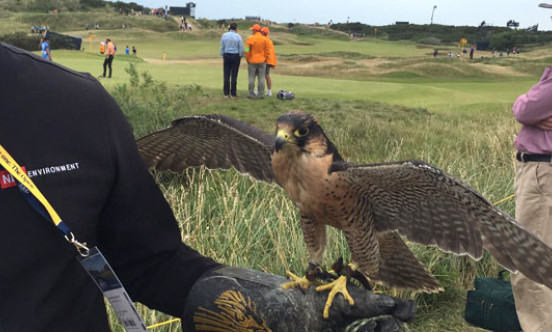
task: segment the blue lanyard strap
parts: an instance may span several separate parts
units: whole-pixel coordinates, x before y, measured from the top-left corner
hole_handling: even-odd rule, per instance
[[[44,218],[49,221],[56,226],[59,231],[65,236],[70,236],[71,233],[69,227],[62,220],[56,225],[47,211],[44,207],[31,193],[26,187],[19,182],[17,182],[18,187],[20,191],[23,195],[26,200],[36,212],[40,214]]]
[[[53,224],[63,235],[67,241],[74,245],[81,256],[86,257],[89,255],[89,250],[86,246],[86,243],[81,243],[75,239],[74,235],[60,217],[26,173],[4,148],[0,144],[0,165],[10,173],[18,183],[18,188],[32,208],[47,220]]]

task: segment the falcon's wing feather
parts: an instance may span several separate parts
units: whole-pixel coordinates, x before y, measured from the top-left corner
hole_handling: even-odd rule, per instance
[[[423,265],[404,242],[400,236],[396,231],[378,233],[378,240],[380,255],[379,267],[377,276],[370,276],[371,279],[379,281],[390,286],[401,288],[427,292],[429,293],[442,291],[444,289],[435,278]]]
[[[441,170],[421,161],[404,161],[398,162],[350,166],[341,172],[346,172],[353,188],[359,192],[365,204],[371,204],[376,231],[381,232],[396,230],[412,241],[427,245],[433,245],[457,254],[468,254],[477,260],[481,257],[483,247],[503,266],[511,271],[519,271],[534,281],[544,284],[552,289],[552,249],[512,218],[495,207],[469,186]]]
[[[189,167],[204,165],[211,169],[228,169],[233,167],[241,173],[247,173],[256,179],[271,183],[275,180],[271,164],[271,154],[274,143],[273,136],[245,123],[226,116],[212,114],[214,115],[199,115],[186,117],[173,121],[169,128],[151,134],[137,140],[138,149],[147,166],[165,170],[180,172]]]

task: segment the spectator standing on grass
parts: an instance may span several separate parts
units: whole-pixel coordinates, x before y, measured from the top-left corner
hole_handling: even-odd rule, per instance
[[[526,93],[518,97],[513,106],[514,117],[522,126],[514,141],[517,152],[516,157],[518,161],[514,185],[516,201],[515,218],[522,224],[548,245],[552,247],[552,165],[551,161],[552,151],[552,67],[547,67],[544,72],[539,82]],[[545,286],[533,282],[520,273],[516,273],[511,277],[516,309],[523,332],[545,332],[552,331],[552,291]]]
[[[266,39],[268,44],[268,54],[266,62],[266,74],[265,72],[267,91],[266,96],[272,96],[271,90],[272,86],[272,81],[270,75],[270,71],[277,66],[277,60],[274,45],[272,41],[269,36],[270,31],[268,27],[262,27],[261,31],[263,35]]]
[[[0,274],[0,331],[110,332],[104,296],[76,258],[81,258],[69,239],[88,243],[88,248],[99,248],[133,300],[182,319],[183,330],[251,330],[257,325],[260,331],[292,331],[295,326],[310,331],[344,330],[353,320],[374,317],[369,323],[378,325],[378,331],[397,331],[397,320],[407,321],[413,319],[413,303],[358,289],[351,294],[357,302],[352,311],[347,301],[334,303],[331,310],[332,319],[322,319],[322,309],[328,293],[311,290],[282,290],[284,278],[252,270],[221,265],[184,244],[173,213],[140,157],[129,124],[114,100],[94,78],[53,63],[47,63],[31,53],[0,42],[0,98],[4,117],[0,123],[0,253],[10,253],[2,256]],[[134,331],[144,331],[132,310],[124,310],[123,322]],[[31,180],[43,195],[41,202],[49,201],[52,205],[47,213],[45,203],[39,203],[36,191],[27,192],[15,182],[22,179],[28,189]],[[57,227],[53,221],[63,217],[63,227]],[[124,304],[127,297],[119,293],[118,304]],[[229,302],[228,297],[240,297],[245,300]],[[63,236],[70,229],[72,237]],[[32,175],[32,179],[24,178],[25,173]],[[23,165],[26,171],[13,166]],[[197,316],[202,320],[195,325]]]
[[[130,54],[130,50],[128,44],[125,49],[125,54],[128,56]]]
[[[255,98],[254,89],[255,91],[255,80],[257,77],[258,83],[258,92],[261,99],[264,97],[265,83],[266,61],[268,54],[268,43],[266,38],[261,34],[261,28],[259,24],[255,24],[249,29],[252,31],[252,35],[247,40],[245,44],[244,51],[245,56],[248,63],[248,98],[252,99]]]
[[[237,97],[237,78],[241,59],[244,55],[244,49],[242,37],[237,32],[237,23],[231,23],[228,32],[224,33],[221,38],[220,47],[220,54],[223,58],[223,92],[225,97]]]
[[[105,43],[105,50],[106,56],[103,65],[103,73],[102,77],[106,77],[106,72],[107,66],[109,69],[109,73],[108,78],[112,78],[112,63],[114,58],[115,52],[115,47],[112,41],[108,38]]]
[[[137,51],[135,47],[136,46],[132,46],[132,55],[135,56],[137,55]]]
[[[50,47],[50,42],[48,37],[44,37],[44,39],[42,39],[40,45],[42,58],[46,59],[50,61],[54,61],[52,59]]]
[[[471,45],[470,52],[470,59],[473,59],[474,53],[474,45]]]

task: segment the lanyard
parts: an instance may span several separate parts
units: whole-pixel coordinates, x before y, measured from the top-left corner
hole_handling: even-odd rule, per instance
[[[0,165],[11,174],[18,183],[18,187],[26,199],[34,209],[46,219],[53,223],[69,243],[73,244],[81,256],[86,257],[89,255],[89,250],[86,245],[86,243],[82,243],[76,240],[74,235],[60,217],[33,182],[6,150],[0,144]]]
[[[25,172],[0,144],[0,165],[4,167],[15,179],[18,182],[18,186],[25,198],[35,210],[47,220],[54,224],[69,243],[73,244],[80,255],[80,263],[96,284],[110,303],[124,326],[125,330],[131,332],[147,332],[147,328],[142,320],[124,287],[107,261],[98,248],[94,247],[89,249],[85,243],[81,243],[75,239],[75,237],[68,227]]]

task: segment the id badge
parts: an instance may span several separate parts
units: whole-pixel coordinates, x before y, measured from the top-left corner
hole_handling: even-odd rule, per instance
[[[79,257],[79,261],[83,267],[91,277],[102,292],[104,296],[109,302],[123,325],[126,331],[133,332],[147,332],[147,328],[138,313],[133,303],[127,293],[122,284],[109,264],[97,247],[90,248],[89,256],[85,257]]]

